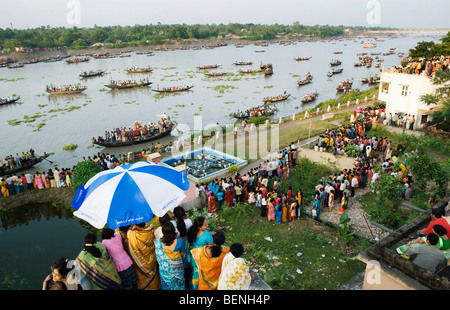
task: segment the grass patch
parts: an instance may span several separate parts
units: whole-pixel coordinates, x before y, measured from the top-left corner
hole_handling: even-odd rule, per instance
[[[350,245],[341,240],[334,229],[306,217],[292,222],[285,222],[278,225],[259,215],[259,209],[246,203],[240,203],[231,208],[226,207],[217,213],[217,217],[209,217],[208,221],[211,231],[221,230],[226,236],[226,243],[230,245],[235,242],[243,244],[245,251],[243,257],[248,261],[250,265],[269,286],[275,290],[335,290],[365,269],[365,264],[356,259],[356,255],[363,249],[370,245],[368,240],[354,239]],[[192,219],[199,214],[198,210],[191,218]],[[269,236],[272,241],[265,240]]]

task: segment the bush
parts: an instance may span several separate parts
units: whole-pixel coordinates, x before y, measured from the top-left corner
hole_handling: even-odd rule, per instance
[[[98,173],[104,171],[104,170],[101,166],[97,164],[92,161],[82,161],[75,166],[73,170],[73,175],[72,173],[73,179],[74,188],[75,190],[81,185],[82,185],[86,184],[89,179],[90,179]]]

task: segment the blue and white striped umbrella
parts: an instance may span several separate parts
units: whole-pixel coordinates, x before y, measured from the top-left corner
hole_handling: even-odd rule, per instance
[[[150,221],[154,215],[161,217],[178,204],[186,197],[184,191],[189,189],[189,182],[185,171],[180,172],[170,167],[162,166],[149,162],[142,161],[129,165],[122,165],[110,170],[106,170],[95,175],[86,184],[79,187],[71,205],[76,209],[74,215],[86,221],[96,228],[101,229],[107,224],[112,229],[119,227]]]

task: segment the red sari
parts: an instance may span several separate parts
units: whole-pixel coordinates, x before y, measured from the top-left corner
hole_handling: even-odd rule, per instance
[[[229,188],[228,188],[225,193],[225,202],[229,205],[227,206],[232,207],[233,205],[233,196],[232,192],[233,193],[231,189]]]

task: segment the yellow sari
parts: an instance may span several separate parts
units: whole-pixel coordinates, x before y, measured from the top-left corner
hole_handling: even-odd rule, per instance
[[[138,289],[143,290],[157,290],[161,288],[161,282],[158,269],[158,263],[156,259],[153,224],[147,224],[145,228],[134,227],[129,229],[127,232],[128,246],[130,255],[133,261],[138,281]]]
[[[219,257],[211,257],[210,251],[208,250],[212,245],[208,245],[203,247],[191,250],[192,255],[197,265],[199,273],[199,281],[198,290],[217,290],[223,260],[226,254],[228,254],[230,250],[228,246],[222,246],[222,251]]]
[[[1,191],[3,195],[3,196],[7,197],[9,196],[9,192],[8,185],[6,181],[2,181],[1,183],[0,181]]]

